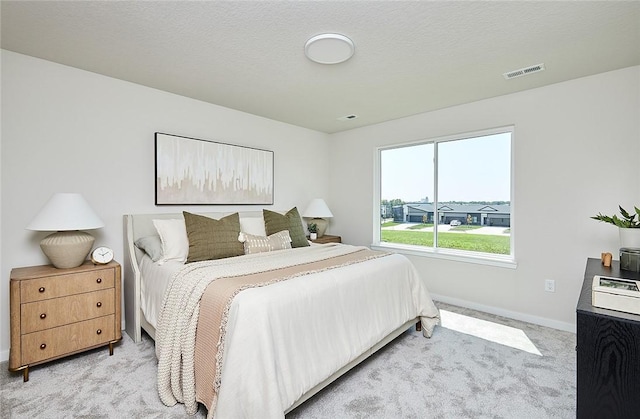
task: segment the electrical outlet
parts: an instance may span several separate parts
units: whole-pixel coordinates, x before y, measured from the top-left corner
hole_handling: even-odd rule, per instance
[[[555,292],[555,281],[551,279],[546,279],[545,282],[545,288],[544,288],[546,292]]]

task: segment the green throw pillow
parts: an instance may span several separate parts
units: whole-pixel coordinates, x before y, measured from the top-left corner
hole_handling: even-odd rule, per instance
[[[209,217],[193,214],[183,211],[187,235],[189,242],[189,251],[186,263],[244,255],[244,244],[238,241],[240,230],[239,214],[235,213],[218,220]]]
[[[288,230],[291,238],[291,244],[293,248],[309,246],[309,243],[306,237],[300,216],[296,206],[283,215],[279,213],[263,209],[263,215],[267,236],[284,230]]]

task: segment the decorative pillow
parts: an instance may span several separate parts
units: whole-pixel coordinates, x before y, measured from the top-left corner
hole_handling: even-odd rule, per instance
[[[240,227],[242,232],[257,236],[266,236],[265,224],[263,217],[240,217]]]
[[[135,241],[134,244],[137,248],[143,251],[156,263],[163,255],[162,250],[162,243],[160,237],[156,235],[150,236],[142,237]]]
[[[296,207],[294,207],[285,214],[284,215],[271,211],[263,209],[263,214],[265,225],[267,235],[271,235],[280,231],[288,230],[292,241],[292,248],[309,246],[309,242],[306,238],[304,229],[301,218]]]
[[[279,250],[291,249],[291,239],[288,230],[284,230],[266,237],[262,236],[252,235],[247,233],[241,232],[238,238],[239,241],[244,243],[244,250],[245,254],[249,254]]]
[[[239,214],[235,213],[217,220],[204,216],[183,212],[188,240],[188,254],[187,263],[206,260],[217,259],[242,255],[244,254],[244,249],[243,244],[238,241],[240,230]]]
[[[162,243],[162,256],[158,261],[159,265],[169,260],[177,260],[183,263],[187,260],[187,256],[189,251],[189,244],[185,227],[185,221],[182,219],[154,219],[152,221],[158,233]]]

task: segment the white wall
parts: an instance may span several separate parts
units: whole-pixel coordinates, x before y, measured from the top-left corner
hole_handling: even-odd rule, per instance
[[[331,136],[331,196],[334,231],[342,235],[344,242],[366,245],[372,243],[372,223],[374,211],[372,176],[375,156],[375,147],[515,124],[515,193],[513,207],[515,218],[514,228],[517,269],[500,268],[415,256],[410,257],[426,279],[431,292],[444,300],[570,330],[575,327],[575,307],[582,282],[587,257],[599,257],[603,250],[618,255],[617,228],[589,219],[597,213],[616,213],[618,204],[630,209],[640,201],[640,66],[594,76],[352,130]],[[543,292],[544,279],[555,279],[556,293]]]
[[[7,51],[2,51],[2,125],[0,141],[0,269],[4,286],[0,287],[0,360],[8,359],[9,337],[8,277],[11,268],[46,263],[37,243],[46,234],[27,231],[25,227],[53,192],[81,191],[107,226],[93,232],[99,243],[114,248],[117,260],[122,260],[122,214],[135,212],[198,211],[228,210],[235,207],[155,207],[153,133],[158,131],[268,149],[275,151],[275,208],[304,207],[312,197],[324,196],[334,214],[329,230],[349,243],[369,245],[372,241],[374,148],[378,146],[515,124],[515,232],[518,266],[516,270],[411,256],[433,294],[457,303],[567,329],[575,325],[574,314],[586,257],[599,257],[600,251],[618,252],[616,228],[588,219],[597,212],[614,213],[619,203],[629,208],[640,203],[640,67],[635,67],[330,135],[323,134]],[[556,293],[544,293],[543,284],[545,278],[556,279]],[[303,159],[311,148],[316,155],[315,161]]]
[[[47,234],[25,230],[26,226],[52,194],[58,192],[81,192],[107,226],[92,232],[98,244],[114,248],[117,260],[122,261],[123,251],[122,216],[127,213],[190,211],[204,212],[248,207],[155,207],[154,202],[154,135],[156,131],[273,150],[275,154],[275,202],[271,209],[287,209],[295,205],[302,211],[313,197],[328,195],[328,135],[225,108],[3,50],[2,55],[2,101],[0,245],[2,250],[0,301],[0,360],[8,360],[9,338],[9,278],[11,268],[48,263],[39,248],[39,241]],[[314,160],[304,159],[310,149],[314,150]]]

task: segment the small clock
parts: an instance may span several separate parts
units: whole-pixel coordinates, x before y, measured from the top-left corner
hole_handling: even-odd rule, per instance
[[[113,260],[114,256],[113,250],[107,247],[102,246],[98,247],[91,252],[91,261],[95,264],[106,264]]]

